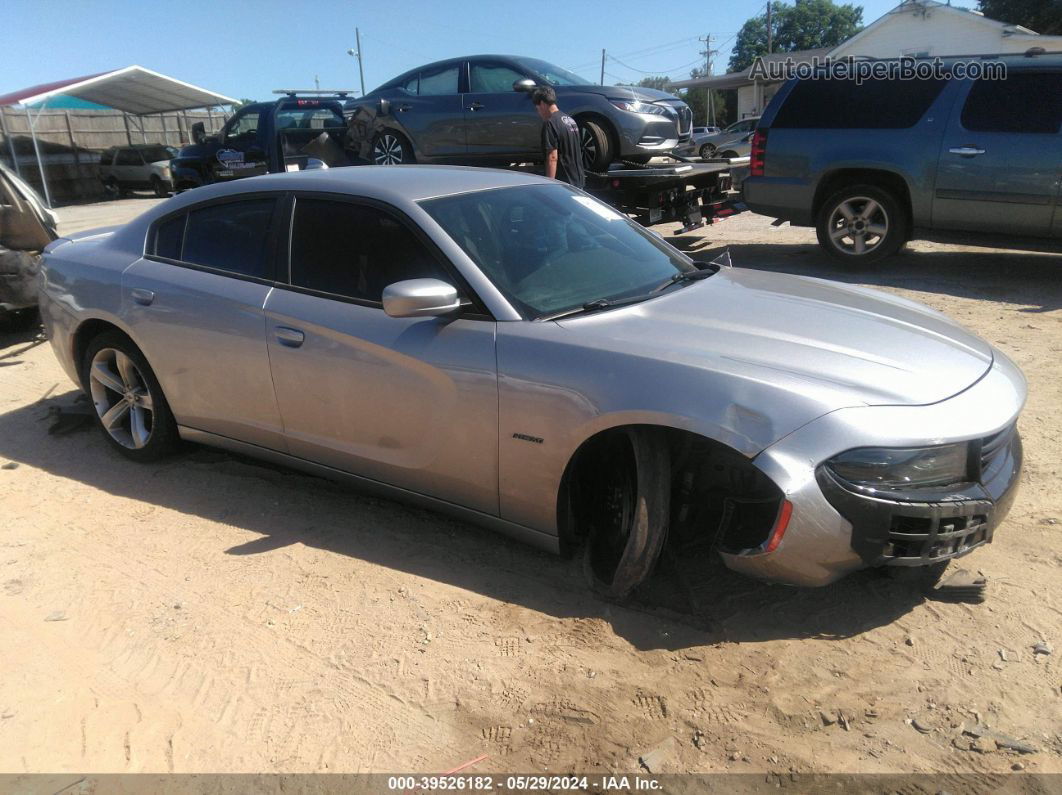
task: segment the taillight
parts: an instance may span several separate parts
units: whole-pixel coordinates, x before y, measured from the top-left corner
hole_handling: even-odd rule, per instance
[[[767,139],[768,129],[757,129],[752,137],[750,156],[750,176],[764,176]]]

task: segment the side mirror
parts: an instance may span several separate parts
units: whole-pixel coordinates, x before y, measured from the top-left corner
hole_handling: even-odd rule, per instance
[[[330,168],[323,160],[312,157],[308,157],[305,165],[302,170],[320,170]]]
[[[386,116],[390,115],[390,101],[385,98],[381,98],[378,103],[378,115],[382,116]]]
[[[529,93],[533,91],[538,87],[536,82],[533,80],[525,77],[524,79],[516,80],[512,85],[513,90],[517,92],[527,92]]]
[[[460,302],[457,291],[452,285],[437,279],[423,278],[396,282],[384,288],[382,298],[384,311],[390,316],[398,318],[409,317],[440,316],[452,313],[460,308]]]
[[[203,122],[195,122],[191,128],[191,133],[194,144],[201,145],[206,142],[205,125]]]

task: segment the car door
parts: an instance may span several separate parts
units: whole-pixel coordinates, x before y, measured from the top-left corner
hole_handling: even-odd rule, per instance
[[[542,122],[535,110],[529,92],[513,90],[513,82],[530,78],[504,62],[486,60],[471,60],[469,64],[469,93],[464,95],[464,115],[469,156],[491,157],[542,158],[541,136]]]
[[[412,141],[418,157],[444,160],[463,158],[466,154],[466,137],[461,92],[461,69],[463,62],[457,61],[420,71],[415,90],[413,80],[402,89],[393,91],[390,97],[390,114]],[[390,121],[385,117],[379,121],[386,128]]]
[[[141,173],[144,165],[143,160],[137,150],[133,148],[119,149],[114,160],[113,171],[116,179],[123,188],[133,188],[142,187]]]
[[[145,256],[135,261],[122,275],[123,319],[155,372],[179,424],[283,452],[284,441],[270,373],[263,307],[272,288],[279,196],[242,194],[239,198],[208,202],[160,219],[150,233]]]
[[[267,146],[265,139],[267,123],[264,112],[260,106],[251,106],[240,111],[225,124],[218,137],[219,147],[212,162],[208,166],[213,172],[214,181],[225,181],[268,173]]]
[[[412,224],[384,205],[301,194],[295,200],[291,225],[289,285],[272,291],[266,304],[267,334],[272,373],[290,453],[358,475],[497,515],[498,399],[494,321],[483,314],[414,318],[392,318],[383,311],[381,297],[384,286],[407,278],[441,277],[467,294],[467,290]]]
[[[1013,71],[1003,80],[970,80],[964,96],[960,95],[943,137],[933,197],[932,226],[939,228],[1040,236],[1049,236],[1058,196],[1058,186],[1062,168],[1062,71]]]

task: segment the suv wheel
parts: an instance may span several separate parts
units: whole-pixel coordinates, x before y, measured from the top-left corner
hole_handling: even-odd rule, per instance
[[[615,148],[607,131],[597,122],[587,120],[579,122],[579,126],[584,168],[591,172],[605,172],[614,159],[615,153]]]
[[[82,363],[82,380],[94,405],[99,426],[108,442],[126,457],[141,462],[154,460],[172,451],[178,442],[177,426],[159,383],[141,351],[123,333],[113,331],[100,334],[89,345]]]
[[[158,176],[152,176],[151,181],[152,186],[155,196],[159,198],[166,198],[170,196],[169,191]]]
[[[388,131],[375,135],[372,146],[372,158],[375,165],[392,165],[411,164],[416,161],[411,148],[404,138],[397,133]]]
[[[839,260],[853,264],[875,262],[897,252],[906,242],[908,235],[907,217],[900,203],[892,193],[872,185],[855,185],[839,190],[826,200],[819,211],[816,226],[818,241],[829,254]]]

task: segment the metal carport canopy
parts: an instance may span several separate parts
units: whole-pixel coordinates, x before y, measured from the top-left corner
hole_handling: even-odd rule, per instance
[[[238,100],[161,74],[137,65],[133,65],[117,70],[34,86],[0,96],[0,106],[13,104],[34,105],[41,102],[37,117],[47,104],[48,99],[60,94],[79,98],[138,116],[217,105],[232,105]],[[51,203],[35,133],[36,119],[31,118],[30,128],[47,202]]]

